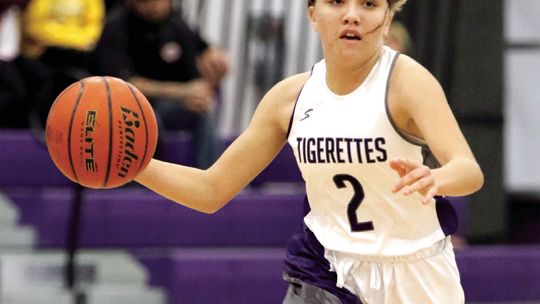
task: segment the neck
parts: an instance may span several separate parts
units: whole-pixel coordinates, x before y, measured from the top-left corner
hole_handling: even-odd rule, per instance
[[[331,91],[338,95],[345,95],[352,92],[362,84],[365,80],[376,63],[382,51],[377,51],[364,61],[354,65],[352,65],[348,62],[335,63],[335,62],[326,61],[326,66],[327,70],[326,77],[326,81],[328,86]]]

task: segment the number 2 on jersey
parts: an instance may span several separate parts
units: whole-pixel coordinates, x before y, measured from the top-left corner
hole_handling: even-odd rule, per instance
[[[374,230],[373,221],[365,222],[358,222],[356,211],[360,206],[365,196],[363,188],[358,180],[354,177],[350,175],[344,174],[338,174],[333,177],[333,180],[338,189],[341,189],[346,187],[345,181],[349,182],[353,189],[354,194],[349,203],[347,209],[347,213],[350,226],[352,232],[356,232],[369,231]]]

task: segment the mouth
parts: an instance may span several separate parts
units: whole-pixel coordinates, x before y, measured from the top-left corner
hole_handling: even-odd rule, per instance
[[[340,36],[340,40],[341,39],[352,41],[358,41],[362,40],[362,39],[361,35],[357,32],[352,30],[344,30]]]
[[[362,38],[358,36],[350,35],[343,35],[339,38],[346,40],[354,41],[358,41],[362,40]]]

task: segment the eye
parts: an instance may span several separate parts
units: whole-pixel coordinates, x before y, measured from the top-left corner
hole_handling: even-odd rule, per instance
[[[329,2],[332,4],[336,5],[343,4],[344,2],[344,0],[330,0]]]
[[[365,1],[364,4],[364,6],[369,7],[376,7],[376,2],[374,1]]]

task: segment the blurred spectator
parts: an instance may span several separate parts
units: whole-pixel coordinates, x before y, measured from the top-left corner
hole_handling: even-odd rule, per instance
[[[104,19],[105,9],[103,0],[32,0],[24,12],[23,33],[23,52],[27,57],[40,59],[53,66],[65,66],[65,60],[74,57],[82,58],[87,53],[93,49],[98,39],[102,29]],[[73,60],[72,64],[80,65],[79,61]]]
[[[126,1],[124,0],[105,0],[106,13],[108,16],[108,13],[118,5],[123,3]]]
[[[228,63],[224,52],[217,48],[211,47],[193,30],[186,24],[180,12],[173,7],[172,0],[127,0],[125,4],[117,7],[109,14],[101,38],[95,51],[95,60],[96,74],[110,75],[128,80],[141,90],[152,103],[160,124],[160,131],[187,131],[192,133],[195,153],[195,167],[206,168],[213,163],[219,153],[215,123],[213,116],[215,105],[217,87],[228,69]],[[156,157],[160,159],[159,150]]]
[[[20,40],[20,7],[17,3],[13,3],[8,7],[7,4],[3,4],[0,7],[0,60],[5,61],[11,61],[17,56],[19,52]]]
[[[23,13],[21,50],[23,57],[23,65],[21,69],[26,77],[34,78],[29,84],[28,90],[36,95],[30,96],[34,104],[31,125],[43,128],[50,106],[58,94],[71,83],[89,75],[88,71],[89,57],[100,35],[104,23],[105,13],[104,0],[31,0]]]
[[[399,21],[394,20],[391,25],[389,30],[385,38],[385,44],[395,50],[407,55],[412,56],[413,50],[413,45],[411,37],[409,32],[405,25]]]
[[[5,128],[23,128],[28,126],[27,121],[27,115],[29,108],[25,83],[18,68],[16,59],[19,55],[20,49],[20,12],[26,4],[28,0],[14,0],[10,1],[2,1],[0,4],[0,127]]]
[[[22,8],[31,0],[2,0],[0,3],[0,16],[3,16],[6,11],[14,7],[21,8]]]

